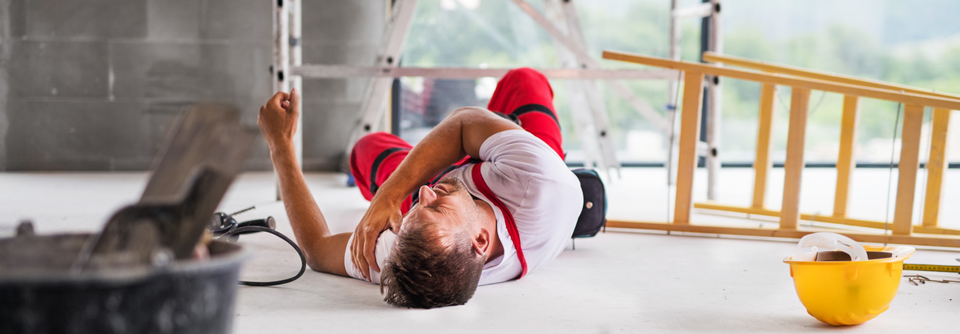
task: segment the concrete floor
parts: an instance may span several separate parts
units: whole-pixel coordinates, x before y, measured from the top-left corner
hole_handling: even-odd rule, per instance
[[[960,311],[960,284],[909,285],[904,278],[898,294],[887,312],[861,326],[833,328],[807,315],[795,292],[784,257],[791,255],[797,240],[753,238],[616,230],[611,229],[595,238],[577,240],[576,250],[566,250],[554,262],[519,281],[481,287],[468,305],[434,310],[401,310],[382,303],[378,287],[358,280],[310,272],[294,283],[272,288],[240,287],[234,325],[236,333],[361,332],[388,331],[411,332],[554,332],[589,333],[636,332],[800,332],[831,330],[861,333],[926,332],[939,333],[955,332]],[[11,235],[19,219],[32,218],[39,233],[98,230],[114,210],[137,199],[149,175],[145,173],[0,173],[0,238]],[[667,219],[665,172],[661,169],[625,169],[622,179],[609,182],[610,217],[662,221]],[[311,174],[306,177],[334,232],[350,231],[368,206],[356,189],[344,187],[345,176],[335,174]],[[221,210],[230,212],[255,204],[258,208],[237,218],[252,219],[271,215],[278,219],[279,231],[292,235],[281,204],[273,201],[273,179],[271,173],[252,173],[241,176],[221,204]],[[242,240],[257,252],[241,272],[244,279],[265,281],[295,274],[300,262],[288,245],[269,235],[244,236]],[[851,216],[882,220],[885,216],[888,171],[884,170],[859,170],[855,173]],[[802,207],[804,211],[830,213],[834,172],[828,169],[808,169],[804,176]],[[727,203],[747,204],[752,190],[752,172],[748,169],[724,169],[722,173],[720,197]],[[960,200],[960,171],[951,170],[946,179],[943,220],[944,227],[960,228],[960,208],[948,204]],[[957,264],[960,253],[952,250],[921,248],[907,263]],[[783,169],[775,169],[771,181],[769,207],[779,207]],[[694,219],[699,222],[723,221],[755,226],[759,221],[696,213]],[[704,173],[698,171],[696,195],[704,197]],[[955,275],[932,275],[936,277],[959,278]]]

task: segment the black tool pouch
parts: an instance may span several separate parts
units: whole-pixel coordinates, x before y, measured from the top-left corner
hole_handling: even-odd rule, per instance
[[[606,220],[607,201],[604,184],[596,171],[589,169],[576,169],[571,171],[576,175],[580,182],[584,201],[572,238],[582,238],[593,237],[605,226]]]

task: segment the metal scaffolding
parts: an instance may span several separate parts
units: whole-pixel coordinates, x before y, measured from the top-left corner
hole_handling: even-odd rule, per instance
[[[567,86],[573,114],[584,151],[584,165],[609,173],[610,169],[620,170],[621,165],[616,156],[609,129],[609,121],[605,104],[599,92],[596,80],[604,80],[613,92],[628,102],[636,113],[649,121],[666,136],[672,137],[674,132],[672,123],[678,73],[673,70],[603,70],[598,60],[588,54],[580,23],[573,0],[544,0],[544,14],[537,10],[525,0],[511,0],[525,13],[550,35],[554,42],[563,68],[538,70],[549,78],[570,80]],[[418,0],[386,0],[390,12],[374,64],[370,68],[339,65],[302,64],[301,31],[301,0],[278,0],[274,9],[274,91],[288,91],[291,87],[301,88],[303,78],[331,78],[370,77],[356,124],[351,124],[352,130],[345,152],[350,152],[354,143],[364,135],[378,131],[387,110],[385,102],[394,77],[413,76],[440,78],[502,77],[510,69],[444,68],[399,67],[398,64]],[[709,18],[709,33],[706,38],[709,51],[722,52],[719,25],[719,0],[714,0],[689,8],[676,9],[676,0],[671,0],[670,57],[679,60],[679,20],[685,18]],[[720,164],[716,154],[719,143],[719,82],[707,82],[707,143],[701,153],[706,156],[711,181],[708,192],[712,198],[715,173]],[[670,83],[669,114],[666,118],[636,95],[621,80],[666,80]],[[298,131],[295,140],[298,161],[302,161],[302,133]],[[672,166],[672,152],[666,164],[669,170]]]

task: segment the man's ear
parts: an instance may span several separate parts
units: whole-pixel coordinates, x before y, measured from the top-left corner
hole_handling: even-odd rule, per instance
[[[485,255],[489,250],[492,245],[491,238],[491,234],[487,228],[481,228],[478,234],[474,237],[472,241],[473,247],[475,251],[478,255]]]

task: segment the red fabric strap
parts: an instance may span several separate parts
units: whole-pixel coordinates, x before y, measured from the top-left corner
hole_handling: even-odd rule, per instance
[[[481,168],[482,163],[477,163],[472,168],[472,178],[479,191],[500,209],[504,217],[506,227],[515,247],[522,269],[521,275],[518,279],[523,277],[527,272],[527,264],[521,246],[519,233],[515,222],[510,212],[507,208],[494,194],[486,184],[481,173]]]

